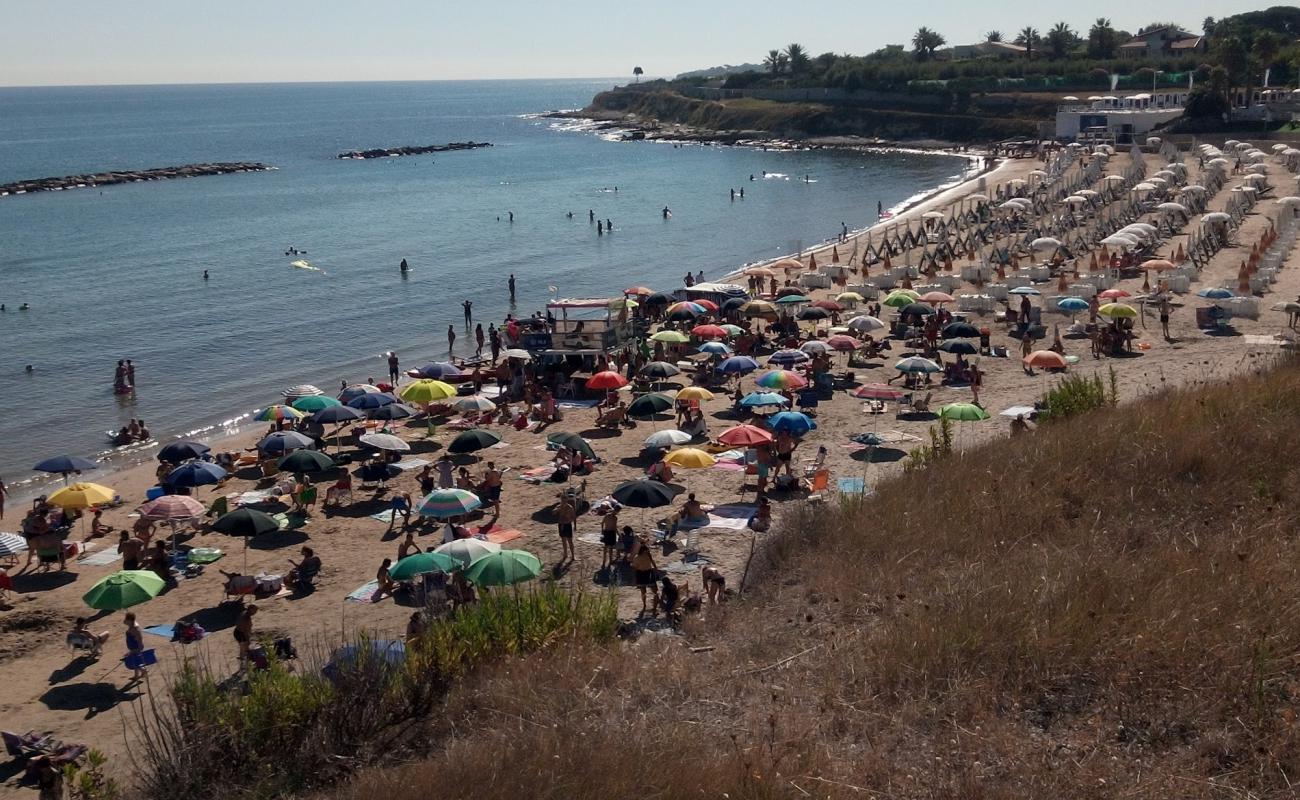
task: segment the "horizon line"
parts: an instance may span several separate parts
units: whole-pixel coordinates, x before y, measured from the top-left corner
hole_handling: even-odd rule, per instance
[[[577,76],[573,77],[516,77],[460,78],[397,79],[351,80],[344,79],[265,81],[200,81],[157,83],[60,83],[38,84],[0,84],[0,89],[88,88],[146,88],[208,86],[257,86],[290,85],[358,84],[485,82],[517,81],[522,82],[619,80],[623,78],[611,76]],[[642,80],[655,80],[669,76],[643,76]]]

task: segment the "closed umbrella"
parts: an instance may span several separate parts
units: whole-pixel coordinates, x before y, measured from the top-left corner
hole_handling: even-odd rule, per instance
[[[417,513],[423,516],[445,519],[466,515],[481,507],[483,502],[479,496],[469,491],[456,488],[436,490],[425,496],[419,503],[416,508]]]
[[[146,602],[161,593],[165,586],[165,581],[152,571],[144,570],[122,570],[107,576],[96,583],[83,597],[83,601],[91,608],[112,611],[125,609]]]
[[[207,445],[196,441],[176,441],[166,445],[159,450],[157,457],[160,462],[175,464],[180,464],[188,460],[201,458],[209,453],[211,448]]]
[[[480,429],[474,429],[463,432],[454,438],[447,448],[448,452],[456,454],[466,454],[490,447],[500,442],[501,438],[497,435],[488,431]]]
[[[501,551],[499,545],[475,538],[455,539],[438,547],[433,552],[450,557],[464,567],[469,567],[476,559]]]
[[[333,468],[335,464],[334,460],[317,450],[300,449],[280,458],[277,465],[281,471],[296,473],[311,473],[324,471]]]
[[[166,474],[162,482],[166,485],[173,487],[196,487],[204,485],[214,485],[221,482],[227,475],[226,470],[214,463],[197,460],[193,460],[180,465]]]
[[[411,448],[409,444],[396,435],[379,433],[372,433],[360,437],[359,442],[364,445],[381,450],[390,451],[409,451]]]
[[[486,555],[474,561],[465,571],[466,579],[478,586],[502,586],[518,584],[536,578],[542,571],[542,563],[535,555],[522,550],[503,550],[496,553]]]

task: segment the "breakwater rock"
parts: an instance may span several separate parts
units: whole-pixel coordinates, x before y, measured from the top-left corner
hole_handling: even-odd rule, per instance
[[[443,145],[413,146],[382,149],[358,150],[349,151],[338,154],[337,159],[368,159],[393,157],[476,149],[493,146],[491,143],[469,141],[471,142],[454,142]]]
[[[276,168],[259,162],[216,162],[133,171],[116,171],[26,180],[0,185],[0,197],[47,191],[59,191],[67,189],[100,187],[125,183],[216,175],[245,172],[258,172],[271,170]]]

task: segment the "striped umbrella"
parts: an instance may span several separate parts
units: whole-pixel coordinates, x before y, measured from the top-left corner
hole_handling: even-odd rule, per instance
[[[206,511],[206,506],[189,496],[183,495],[165,495],[142,505],[139,509],[141,515],[144,519],[169,521],[174,520],[189,519],[202,516]]]
[[[443,519],[465,515],[481,507],[482,503],[481,499],[475,494],[466,490],[453,488],[437,490],[424,497],[417,506],[416,510],[419,515]]]
[[[290,406],[279,404],[273,404],[273,405],[260,409],[252,417],[253,421],[272,422],[276,422],[288,420],[296,420],[306,416],[304,413]]]
[[[344,388],[338,396],[339,401],[346,404],[354,399],[364,394],[377,393],[381,391],[378,387],[371,384],[353,384]]]
[[[778,390],[792,390],[802,388],[808,384],[807,380],[797,373],[787,370],[773,370],[765,373],[756,380],[756,385],[765,389]]]
[[[802,351],[795,349],[785,349],[775,352],[768,358],[769,364],[774,364],[780,366],[788,366],[803,363],[810,360],[810,356]]]

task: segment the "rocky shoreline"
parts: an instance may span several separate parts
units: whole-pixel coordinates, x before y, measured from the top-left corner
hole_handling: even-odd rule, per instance
[[[343,152],[337,155],[337,159],[369,159],[416,155],[476,149],[494,146],[490,143],[469,141],[470,142],[454,142],[443,145],[412,146],[382,149],[356,150]]]
[[[272,171],[275,167],[259,162],[217,162],[167,167],[135,171],[119,171],[25,180],[0,185],[0,197],[47,191],[61,191],[66,189],[99,187],[126,183],[217,175],[246,172]]]

